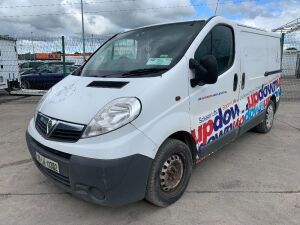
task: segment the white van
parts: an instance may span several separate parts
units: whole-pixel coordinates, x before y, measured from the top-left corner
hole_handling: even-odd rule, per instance
[[[39,169],[60,187],[86,200],[103,205],[117,206],[140,200],[144,198],[158,206],[167,206],[179,199],[186,189],[194,165],[250,129],[263,133],[269,132],[272,127],[274,115],[279,105],[281,62],[281,35],[237,24],[220,17],[214,17],[206,21],[193,21],[158,25],[139,28],[118,34],[106,42],[96,51],[79,71],[78,76],[70,75],[53,87],[41,100],[37,107],[36,114],[29,124],[27,134],[27,143],[33,159]]]
[[[16,45],[16,39],[12,37],[5,35],[0,35],[0,90],[4,90],[9,91],[13,90],[15,88],[19,88],[19,82],[20,78],[19,74],[18,57]]]

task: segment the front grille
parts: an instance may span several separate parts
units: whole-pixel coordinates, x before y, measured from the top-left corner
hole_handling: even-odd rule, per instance
[[[37,165],[40,170],[48,176],[54,180],[60,183],[68,188],[70,188],[70,182],[69,177],[65,176],[64,176],[53,171],[49,169],[48,169],[37,162]]]
[[[60,129],[55,129],[51,136],[51,138],[62,140],[63,138],[63,140],[72,141],[78,141],[76,140],[80,139],[81,135],[82,135],[82,131],[76,131]]]
[[[55,155],[69,160],[70,159],[72,155],[68,153],[63,152],[56,150],[53,149],[43,145],[36,141],[32,138],[31,137],[31,141],[35,143],[38,147],[42,148],[43,151],[54,154]]]
[[[40,113],[39,112],[36,118],[36,128],[39,133],[44,137],[47,139],[65,142],[75,142],[79,140],[84,130],[85,126],[80,124],[76,124],[58,120],[55,119],[44,115]]]

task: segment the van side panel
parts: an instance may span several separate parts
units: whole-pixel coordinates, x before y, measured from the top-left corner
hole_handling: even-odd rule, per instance
[[[171,135],[179,131],[184,131],[189,132],[190,128],[189,109],[189,100],[188,87],[189,83],[188,72],[188,61],[184,56],[175,66],[164,74],[159,82],[155,82],[149,83],[149,88],[143,91],[138,95],[142,103],[142,113],[137,119],[131,122],[135,127],[141,131],[155,143],[158,147]],[[154,158],[158,149],[152,153]]]
[[[272,35],[265,32],[257,31],[247,28],[242,28],[240,31],[241,49],[243,64],[243,71],[251,82],[255,82],[259,79],[264,79],[264,74],[267,72],[276,71],[280,70],[281,51],[280,46],[280,38],[276,35]]]
[[[189,84],[190,104],[191,133],[195,141],[197,150],[195,158],[197,163],[201,162],[206,157],[219,149],[236,138],[238,133],[239,125],[239,120],[238,97],[239,91],[235,83],[235,81],[240,73],[240,51],[238,51],[239,47],[239,30],[236,30],[237,24],[219,17],[215,17],[209,21],[199,34],[185,55],[188,59],[193,58],[195,59],[197,50],[201,53],[201,51],[205,52],[209,52],[205,46],[208,35],[212,34],[213,30],[218,26],[224,26],[233,30],[233,36],[231,40],[227,39],[222,39],[225,35],[215,35],[216,39],[211,38],[211,49],[213,49],[214,54],[225,59],[228,53],[226,48],[221,48],[224,44],[233,42],[232,46],[234,51],[232,64],[228,62],[228,66],[223,72],[219,74],[217,82],[213,84],[198,85],[198,86],[192,88]],[[195,77],[194,71],[190,70],[190,79]]]
[[[271,97],[275,95],[277,103],[279,100],[280,94],[281,52],[280,35],[239,25],[240,31],[241,70],[244,81],[242,81],[240,88],[239,103],[239,107],[242,113],[243,123],[240,127],[240,134],[241,134],[252,128],[261,122],[264,118],[265,109],[268,104]]]
[[[281,60],[280,35],[273,33],[238,25],[231,24],[229,21],[221,20],[218,17],[211,20],[211,22],[200,32],[200,36],[208,32],[211,27],[219,23],[230,24],[235,28],[236,62],[238,68],[234,73],[226,75],[226,79],[222,80],[222,76],[220,76],[216,84],[200,86],[198,94],[202,94],[207,90],[212,91],[217,89],[219,94],[225,89],[227,93],[231,93],[234,97],[234,93],[232,90],[233,76],[236,72],[238,76],[238,83],[237,98],[233,97],[231,102],[228,101],[224,94],[221,99],[216,97],[218,94],[205,95],[206,97],[198,96],[198,99],[205,99],[207,102],[202,101],[200,105],[203,109],[198,112],[204,113],[206,108],[211,107],[211,113],[207,113],[205,117],[200,117],[198,128],[194,126],[195,120],[192,115],[193,108],[200,103],[192,101],[196,88],[190,88],[191,120],[191,133],[194,138],[197,145],[196,163],[198,163],[208,156],[236,138],[239,135],[247,131],[260,123],[265,117],[265,109],[269,102],[272,96],[276,96],[276,101],[279,102],[280,90],[280,62]],[[234,115],[233,119],[229,121],[229,125],[220,133],[209,132],[213,129],[208,128],[207,123],[211,122],[211,118],[213,119],[211,124],[218,124],[218,112],[220,108],[224,114],[226,121],[229,114]],[[187,53],[187,58],[192,58],[196,40]],[[196,141],[204,139],[209,140],[207,144],[203,146],[203,142]],[[226,132],[230,130],[237,131],[237,135],[233,132]],[[217,88],[215,87],[221,80],[221,85]],[[213,100],[209,102],[208,95]],[[214,104],[220,104],[219,109]],[[207,132],[201,132],[202,129]]]

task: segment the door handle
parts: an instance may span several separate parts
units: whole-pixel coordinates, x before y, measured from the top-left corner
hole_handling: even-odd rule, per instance
[[[238,75],[236,74],[234,75],[233,86],[233,91],[236,91],[237,89],[238,79]]]
[[[244,74],[243,72],[242,77],[241,89],[244,89],[245,85],[245,72]]]

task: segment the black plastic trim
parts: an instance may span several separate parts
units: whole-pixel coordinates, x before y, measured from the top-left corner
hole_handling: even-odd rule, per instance
[[[129,82],[113,81],[95,81],[91,82],[91,83],[87,85],[87,87],[104,88],[115,88],[119,89],[127,85]]]
[[[223,135],[218,139],[210,143],[203,147],[199,156],[201,158],[203,158],[213,153],[214,153],[220,149],[227,144],[235,140],[238,134],[239,130],[237,127],[229,132]]]
[[[256,126],[264,120],[265,116],[265,110],[264,110],[261,112],[256,116],[250,120],[240,126],[238,137],[239,136],[243,134]]]
[[[77,142],[81,137],[86,127],[85,125],[68,122],[56,119],[45,115],[39,112],[35,121],[35,126],[37,130],[45,139],[58,141],[63,142],[71,142],[69,143]],[[56,121],[56,123],[48,135],[47,133],[47,122],[46,122],[42,120],[47,120],[52,119]]]
[[[216,152],[227,144],[233,142],[236,138],[240,136],[244,133],[248,131],[257,125],[262,121],[264,120],[265,114],[265,110],[241,126],[237,128],[235,128],[229,132],[223,135],[218,139],[204,146],[199,155],[198,155],[200,159],[203,159],[212,154]]]
[[[143,155],[137,154],[121,158],[105,160],[103,159],[96,159],[72,155],[69,160],[62,157],[54,152],[49,152],[47,147],[39,143],[30,136],[28,132],[26,132],[26,139],[28,148],[34,161],[42,173],[57,185],[68,192],[87,201],[101,205],[114,206],[118,206],[123,205],[143,199],[145,195],[148,176],[151,169],[153,159]],[[46,157],[53,160],[59,164],[60,174],[51,171],[40,165],[35,159],[36,152],[37,152]]]
[[[282,69],[278,69],[280,70],[269,71],[265,72],[264,76],[267,76],[279,73],[283,72],[282,71]]]

